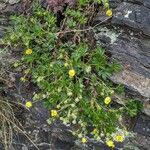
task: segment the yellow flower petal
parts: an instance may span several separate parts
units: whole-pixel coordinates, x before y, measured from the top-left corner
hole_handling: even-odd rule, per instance
[[[25,105],[27,108],[33,107],[32,106],[32,102],[31,101],[27,101]]]
[[[74,77],[76,73],[74,69],[70,69],[72,70],[69,70],[68,75],[69,73],[69,77]]]
[[[111,101],[111,98],[110,97],[106,97],[104,100],[104,102],[107,106]]]
[[[108,140],[107,142],[106,140],[106,144],[109,148],[110,147],[114,148],[115,146],[113,141],[112,140]]]
[[[106,11],[106,15],[110,17],[113,15],[111,14],[113,14],[111,9],[109,9]]]
[[[51,116],[53,117],[57,117],[58,114],[57,110],[51,110]]]
[[[28,55],[32,54],[32,49],[27,49],[25,52],[26,55]]]
[[[124,140],[124,136],[120,134],[118,134],[117,136],[116,134],[115,140],[118,142],[123,142]]]

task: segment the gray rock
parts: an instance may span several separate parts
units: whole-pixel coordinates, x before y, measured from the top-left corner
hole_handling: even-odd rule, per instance
[[[150,144],[149,140],[150,142],[150,137],[144,136],[140,134],[135,134],[135,138],[130,139],[126,144],[124,148],[126,150],[149,150]]]
[[[141,148],[138,150],[149,150],[150,146],[150,142],[148,141],[150,141],[150,137],[144,136],[140,134],[137,134],[136,138],[135,136],[136,144]]]
[[[133,132],[136,132],[140,134],[145,136],[149,136],[150,138],[150,117],[145,115],[140,115],[137,120],[136,124],[133,130],[135,131]]]
[[[138,31],[138,32],[141,31],[146,35],[150,36],[150,9],[142,5],[133,4],[129,3],[125,3],[125,2],[123,3],[117,7],[118,8],[114,11],[116,11],[112,19],[112,24],[119,25],[123,26],[124,25]]]
[[[146,102],[143,104],[143,112],[149,116],[150,116],[150,101]]]
[[[7,6],[2,12],[1,10],[0,15],[1,13],[6,15],[7,16],[15,14],[18,14],[22,12],[23,11],[21,3],[18,3],[14,5],[7,5]]]
[[[110,7],[112,8],[116,8],[122,1],[123,0],[109,0]]]
[[[130,2],[131,3],[142,5],[146,7],[150,8],[150,0],[126,0],[126,2]]]
[[[95,32],[95,36],[98,44],[104,47],[109,52],[111,56],[111,60],[115,59],[119,61],[119,63],[121,63],[123,67],[123,71],[117,74],[114,74],[111,78],[112,81],[116,83],[121,83],[125,85],[129,90],[136,98],[139,94],[140,95],[144,98],[141,99],[144,101],[148,101],[150,97],[150,69],[149,71],[150,65],[150,42],[149,38],[141,38],[135,35],[130,31],[124,30],[121,28],[108,28],[104,28],[98,27]],[[132,93],[137,93],[135,94]]]
[[[147,0],[125,0],[125,2],[134,3],[134,4],[139,4],[142,5],[144,2],[147,1]],[[148,0],[149,1],[149,0]]]
[[[144,6],[150,8],[150,0],[145,0],[144,2]]]
[[[125,85],[128,88],[135,92],[140,93],[140,95],[141,95],[146,98],[141,100],[145,101],[143,100],[148,101],[150,97],[150,79],[148,78],[146,78],[142,76],[141,75],[131,71],[127,70],[123,70],[123,71],[117,74],[115,74],[111,77],[110,78],[113,82],[117,83],[121,83]]]

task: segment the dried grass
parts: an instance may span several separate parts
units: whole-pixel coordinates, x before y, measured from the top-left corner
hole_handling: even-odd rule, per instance
[[[14,132],[19,132],[23,134],[33,145],[37,150],[40,150],[37,146],[32,140],[25,132],[26,132],[21,124],[17,119],[15,116],[15,115],[12,108],[13,105],[5,99],[3,98],[1,98],[0,101],[0,142],[4,147],[5,150],[10,150],[10,146],[12,143]]]
[[[0,102],[0,141],[4,146],[5,150],[9,149],[10,146],[12,142],[13,134],[13,126],[11,122],[10,123],[10,119],[12,122],[16,122],[16,121],[11,105],[8,101],[4,100],[1,97]]]

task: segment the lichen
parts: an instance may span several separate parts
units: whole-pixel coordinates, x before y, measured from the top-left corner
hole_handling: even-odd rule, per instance
[[[106,27],[101,27],[97,28],[94,32],[95,32],[95,37],[98,41],[99,37],[104,37],[109,38],[110,42],[110,44],[114,44],[117,40],[118,36],[123,32],[121,30],[118,34],[115,30],[116,29],[109,29]]]

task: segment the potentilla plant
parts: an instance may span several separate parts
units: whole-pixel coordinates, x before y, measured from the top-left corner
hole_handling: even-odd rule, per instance
[[[123,126],[118,122],[121,118],[121,110],[112,106],[112,97],[115,93],[117,89],[107,78],[115,72],[120,71],[120,65],[112,62],[109,62],[104,50],[100,47],[93,46],[86,36],[88,31],[86,28],[85,33],[83,27],[85,27],[89,17],[88,6],[90,6],[91,2],[96,3],[95,1],[82,1],[80,0],[78,4],[75,8],[70,8],[68,7],[64,13],[64,18],[61,22],[61,27],[57,26],[58,22],[56,15],[44,9],[37,3],[33,5],[32,14],[25,16],[21,15],[17,16],[12,16],[11,19],[13,28],[8,31],[8,35],[4,41],[12,47],[22,47],[24,50],[22,59],[14,64],[14,67],[18,67],[23,68],[23,75],[21,79],[22,82],[26,82],[31,76],[31,82],[36,83],[40,90],[39,92],[34,94],[33,100],[43,100],[45,106],[50,112],[50,118],[47,120],[50,125],[53,122],[58,119],[67,126],[76,126],[73,130],[73,134],[77,136],[85,145],[88,141],[87,135],[91,134],[94,139],[105,143],[112,148],[115,146],[114,141],[119,142],[123,142],[127,135]],[[32,107],[32,101],[28,101],[25,106],[29,108]],[[113,12],[109,9],[105,9],[107,10],[106,15],[111,16]],[[96,2],[100,4],[100,1]]]

